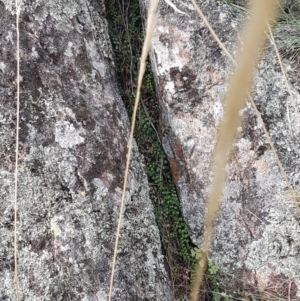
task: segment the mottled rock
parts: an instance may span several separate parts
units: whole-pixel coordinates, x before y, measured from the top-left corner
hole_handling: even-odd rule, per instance
[[[204,218],[206,210],[206,202],[212,177],[212,161],[216,138],[216,130],[223,113],[223,99],[227,80],[233,70],[233,66],[214,40],[200,19],[190,1],[171,1],[183,14],[177,12],[163,0],[160,7],[156,29],[152,43],[151,59],[160,106],[160,121],[163,146],[170,162],[174,180],[177,186],[183,215],[193,242],[200,246]],[[220,270],[230,274],[241,280],[267,290],[275,285],[279,288],[279,277],[284,283],[288,277],[299,287],[300,283],[299,264],[300,256],[299,217],[272,152],[252,107],[248,102],[246,107],[241,111],[242,120],[227,166],[227,181],[225,186],[220,214],[216,222],[210,259]],[[300,163],[299,159],[300,127],[273,49],[269,43],[256,75],[253,96],[277,150],[279,157],[296,192],[300,192]],[[218,1],[203,0],[198,2],[221,40],[231,53],[235,54],[238,37],[238,30],[242,27],[244,16],[242,11]],[[299,108],[300,102],[300,94],[292,87],[293,94]],[[285,68],[291,73],[296,67],[285,61]],[[144,9],[146,2],[141,0]]]
[[[129,124],[127,114],[116,86],[103,1],[34,0],[22,1],[20,21],[20,57],[21,63],[20,126],[18,210],[18,247],[20,294],[21,300],[58,300],[107,300],[110,273],[126,158]],[[171,300],[172,296],[163,264],[159,235],[148,193],[148,184],[144,169],[143,160],[134,144],[132,163],[130,170],[115,278],[113,300]],[[16,108],[16,34],[14,1],[2,0],[0,4],[0,27],[1,37],[0,64],[0,209],[1,216],[0,245],[0,300],[15,300],[13,248],[13,217]]]

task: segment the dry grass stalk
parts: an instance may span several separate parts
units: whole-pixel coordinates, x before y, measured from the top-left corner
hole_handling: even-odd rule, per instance
[[[276,161],[278,165],[283,178],[286,183],[290,193],[292,199],[297,209],[299,216],[300,214],[300,209],[298,204],[297,195],[291,185],[287,175],[279,158],[276,150],[267,129],[261,117],[261,115],[250,93],[248,92],[247,96],[250,101],[252,106],[259,121],[262,127],[275,158]],[[225,46],[220,40],[217,35],[197,4],[196,4],[195,0],[191,0],[195,8],[199,15],[202,19],[204,23],[207,27],[210,32],[219,45],[219,46],[224,52],[234,65],[236,65],[236,62],[232,55],[229,52]],[[246,9],[236,5],[235,6],[249,13],[249,10]]]
[[[16,12],[16,39],[17,37],[16,46],[17,74],[16,82],[17,90],[17,100],[16,123],[16,140],[15,171],[14,204],[14,275],[16,299],[18,301],[20,300],[19,295],[19,290],[18,267],[18,258],[17,229],[17,209],[18,187],[18,171],[19,149],[19,128],[20,120],[19,122],[20,116],[20,46],[19,27],[20,6],[21,6],[20,0],[15,0]]]
[[[124,203],[129,171],[133,140],[133,136],[135,127],[137,111],[139,104],[140,96],[140,92],[142,84],[143,78],[146,68],[146,62],[150,47],[156,21],[158,2],[158,0],[151,0],[149,5],[147,21],[146,33],[141,56],[138,76],[137,89],[133,111],[133,115],[132,115],[130,135],[128,144],[128,148],[124,179],[122,195],[117,229],[114,250],[112,266],[110,284],[109,292],[108,301],[111,301],[112,295],[114,276],[116,264],[117,253],[120,235],[123,214],[124,208]]]
[[[225,173],[227,157],[236,134],[236,130],[240,122],[239,111],[245,106],[245,102],[252,83],[253,71],[259,57],[259,52],[265,37],[265,32],[268,28],[268,25],[275,16],[278,8],[278,1],[270,0],[257,0],[253,2],[252,8],[253,14],[246,26],[243,33],[241,47],[243,50],[239,52],[236,68],[229,84],[228,90],[225,97],[224,115],[218,130],[218,139],[215,154],[215,166],[214,177],[207,203],[208,209],[204,225],[204,235],[201,247],[202,255],[197,262],[195,278],[193,283],[190,301],[198,301],[199,291],[207,265],[207,258],[213,232],[214,222],[219,208],[226,171]]]
[[[274,38],[273,33],[270,26],[268,26],[269,34],[270,34],[270,38],[276,53],[277,59],[281,69],[282,75],[283,73],[284,78],[289,94],[296,114],[299,121],[300,123],[300,116],[299,111],[297,107],[295,99],[293,96],[290,84],[289,84],[285,70],[283,65],[282,60],[280,55]]]

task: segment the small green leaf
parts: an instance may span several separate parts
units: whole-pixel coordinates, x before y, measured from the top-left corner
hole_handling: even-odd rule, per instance
[[[197,248],[193,248],[192,250],[191,248],[191,256],[194,258],[199,259],[201,252],[201,250]]]
[[[218,269],[217,267],[210,262],[208,262],[208,273],[211,275],[215,275],[217,273]]]

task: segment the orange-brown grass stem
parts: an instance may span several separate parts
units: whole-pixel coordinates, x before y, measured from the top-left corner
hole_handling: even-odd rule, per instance
[[[277,1],[271,0],[254,0],[252,6],[253,14],[246,26],[242,35],[241,50],[238,55],[237,64],[229,85],[225,98],[224,111],[224,115],[218,130],[218,140],[216,145],[214,162],[215,162],[214,176],[207,204],[208,208],[204,224],[204,235],[201,247],[202,253],[197,262],[196,267],[196,272],[191,293],[190,301],[197,301],[200,288],[207,265],[207,259],[213,233],[214,222],[219,209],[226,172],[226,165],[227,157],[236,135],[236,130],[240,122],[239,111],[245,106],[246,98],[250,89],[252,82],[254,66],[256,66],[258,60],[261,47],[265,38],[265,33],[268,29],[268,24],[275,18],[278,7]]]

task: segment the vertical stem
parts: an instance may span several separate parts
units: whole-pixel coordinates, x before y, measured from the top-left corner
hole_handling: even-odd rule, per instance
[[[19,149],[19,128],[20,120],[19,122],[20,104],[20,58],[19,51],[20,47],[19,36],[19,25],[20,5],[20,0],[15,0],[16,12],[16,39],[17,37],[16,45],[16,49],[17,71],[16,79],[17,91],[17,97],[16,126],[16,148],[15,153],[16,151],[15,158],[15,185],[14,190],[15,194],[14,197],[14,275],[16,299],[18,301],[20,300],[19,295],[19,290],[18,267],[18,255],[17,232],[17,209],[18,187],[18,171]]]
[[[207,264],[208,254],[212,239],[215,220],[219,210],[223,187],[226,176],[226,167],[227,157],[236,135],[236,130],[240,122],[239,111],[245,106],[245,102],[252,83],[254,67],[257,63],[262,45],[265,38],[265,33],[268,29],[268,25],[276,15],[278,7],[277,1],[271,0],[254,0],[252,6],[253,13],[243,32],[242,40],[235,70],[229,84],[228,90],[225,96],[224,114],[218,130],[218,139],[215,151],[214,166],[214,178],[212,183],[209,197],[207,203],[208,209],[204,224],[204,236],[201,247],[202,255],[198,260],[196,267],[196,273],[192,288],[190,300],[197,301],[199,296],[199,292]]]
[[[139,104],[140,97],[140,93],[142,82],[146,67],[146,62],[151,43],[151,41],[154,30],[156,18],[156,14],[159,0],[151,0],[149,5],[147,23],[146,34],[144,42],[141,56],[139,69],[137,86],[137,90],[133,112],[131,126],[130,135],[128,145],[127,157],[125,171],[123,187],[119,216],[115,242],[113,258],[111,274],[108,301],[111,301],[112,297],[113,284],[114,278],[119,240],[122,220],[124,208],[124,203],[129,171],[132,150],[133,138],[136,120],[137,111]]]

